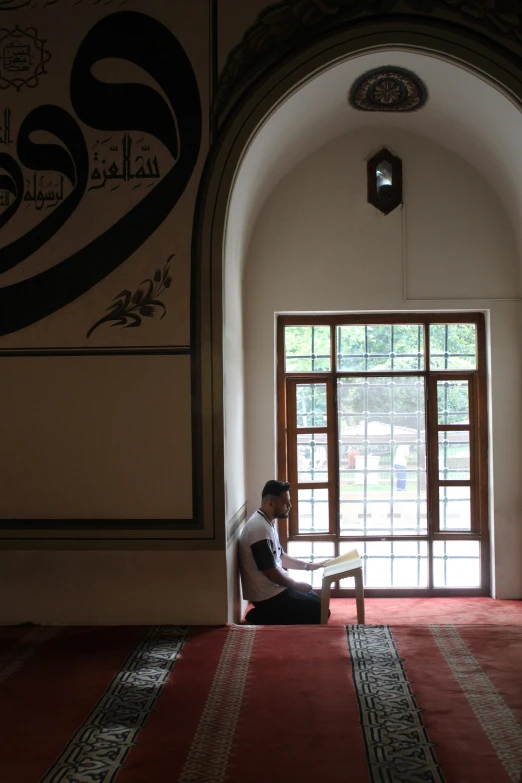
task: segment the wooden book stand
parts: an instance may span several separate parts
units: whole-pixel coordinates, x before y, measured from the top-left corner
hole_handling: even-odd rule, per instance
[[[330,561],[324,570],[322,581],[321,594],[321,624],[326,624],[328,621],[328,615],[330,596],[330,587],[332,582],[348,577],[355,577],[355,583],[356,602],[357,612],[357,620],[358,624],[365,624],[365,619],[364,598],[363,577],[361,561],[357,550],[353,550]]]

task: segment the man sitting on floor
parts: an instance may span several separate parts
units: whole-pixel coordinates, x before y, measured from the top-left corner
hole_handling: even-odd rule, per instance
[[[288,482],[269,480],[262,491],[261,507],[246,522],[239,539],[239,560],[243,594],[255,606],[246,615],[246,623],[253,625],[275,625],[320,624],[321,602],[320,596],[312,592],[312,585],[307,582],[296,582],[287,574],[287,569],[313,571],[323,567],[328,561],[309,563],[291,557],[284,552],[280,544],[275,520],[288,518],[291,506]]]

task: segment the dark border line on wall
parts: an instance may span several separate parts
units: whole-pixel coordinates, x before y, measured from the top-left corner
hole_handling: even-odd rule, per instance
[[[155,530],[203,530],[203,524],[193,519],[155,519],[138,518],[134,519],[6,519],[0,520],[0,530],[11,531],[21,531],[32,530],[37,531],[40,524],[43,530],[79,530],[98,531]]]
[[[156,551],[174,551],[192,553],[199,551],[216,551],[215,541],[201,537],[188,537],[184,538],[164,535],[160,537],[106,537],[102,538],[88,537],[36,537],[0,538],[0,552],[15,551],[43,551],[47,550],[66,551],[84,551],[93,550],[110,552],[121,551],[139,551],[143,550]]]
[[[193,516],[202,519],[204,506],[203,499],[204,486],[203,475],[203,402],[202,379],[202,308],[201,304],[202,288],[200,264],[195,261],[199,259],[201,238],[199,228],[203,211],[204,191],[202,184],[208,177],[209,155],[207,155],[198,187],[198,191],[194,208],[191,247],[190,294],[190,343],[193,347],[191,353],[191,366],[192,456],[192,484]],[[210,490],[211,499],[207,513],[210,513],[212,521],[212,539],[216,540],[216,531],[214,501],[214,487],[213,482]],[[210,388],[212,394],[212,360],[210,360]],[[213,455],[213,442],[210,450]]]
[[[196,518],[201,518],[203,510],[203,453],[202,411],[201,368],[201,362],[199,346],[199,332],[196,315],[192,310],[194,298],[194,293],[191,293],[191,339],[196,348],[191,354],[190,380],[191,384],[191,397],[192,469],[192,503],[193,513]],[[212,511],[212,538],[215,538],[215,523],[214,514]],[[195,282],[193,278],[191,285],[194,292],[195,288]],[[192,262],[192,275],[194,275],[194,266]]]
[[[199,477],[193,472],[193,487],[194,519],[149,519],[144,518],[128,520],[98,519],[0,519],[0,531],[35,531],[35,536],[27,536],[0,538],[0,548],[2,542],[57,541],[98,541],[127,540],[109,538],[95,539],[91,536],[85,538],[49,537],[36,534],[40,528],[42,532],[53,530],[68,531],[87,530],[91,532],[116,531],[120,532],[153,530],[178,531],[184,530],[197,531],[204,529],[201,513],[196,513],[196,506],[199,510]],[[112,346],[105,348],[66,348],[34,349],[0,349],[0,358],[18,358],[96,356],[126,356],[189,355],[193,359],[191,346],[145,346],[128,349]],[[128,540],[215,541],[215,524],[208,536],[192,538],[153,538],[147,537],[133,538]],[[193,470],[199,469],[199,460],[193,458]],[[194,415],[194,394],[192,394]],[[192,366],[191,373],[196,369]]]
[[[241,507],[227,524],[227,548],[236,539],[247,517],[247,503],[245,502],[242,507]]]
[[[209,68],[210,72],[209,77],[209,104],[210,146],[212,146],[217,134],[217,120],[212,109],[218,86],[218,71],[219,67],[218,54],[218,0],[209,0]]]
[[[102,538],[73,536],[11,536],[7,538],[0,538],[0,552],[12,549],[55,549],[76,549],[76,544],[84,544],[78,550],[89,549],[111,550],[122,549],[136,549],[138,545],[149,544],[151,549],[159,549],[158,544],[182,544],[196,542],[202,542],[206,544],[215,540],[201,536],[189,536],[183,537],[166,536],[134,536],[130,538],[105,536]],[[34,545],[43,543],[53,546],[39,547]],[[184,547],[175,546],[173,550],[183,551]],[[103,545],[107,543],[118,544],[118,547]],[[60,547],[59,544],[71,544],[71,547]],[[193,549],[188,548],[187,551],[197,551],[199,547]],[[213,547],[202,547],[202,549],[213,549]],[[86,546],[90,543],[94,546]]]
[[[191,346],[146,346],[127,348],[110,346],[112,347],[86,348],[81,347],[69,348],[15,349],[0,349],[0,358],[17,357],[86,356],[102,356],[129,355],[133,356],[140,355],[191,355]]]

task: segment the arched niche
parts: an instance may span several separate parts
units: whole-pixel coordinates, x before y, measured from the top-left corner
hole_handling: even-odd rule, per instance
[[[194,231],[192,308],[194,353],[193,366],[195,435],[194,450],[203,514],[212,517],[221,529],[246,513],[246,489],[244,459],[244,415],[242,385],[242,349],[241,318],[237,318],[236,298],[241,297],[240,286],[241,269],[238,260],[243,249],[227,239],[230,200],[239,171],[248,156],[249,147],[257,132],[288,96],[308,81],[335,64],[374,51],[415,51],[458,65],[492,85],[517,107],[522,103],[522,72],[509,51],[458,25],[432,19],[403,17],[392,18],[376,16],[327,33],[278,61],[244,93],[233,108],[229,108],[206,166],[200,189]],[[224,281],[227,274],[237,281],[235,295],[224,291]],[[247,196],[244,207],[245,222],[251,205]],[[228,578],[235,578],[232,570]]]

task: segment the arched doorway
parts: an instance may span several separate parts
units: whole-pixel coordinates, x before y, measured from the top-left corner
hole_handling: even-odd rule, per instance
[[[333,33],[273,69],[264,81],[248,93],[238,109],[223,127],[221,141],[208,167],[200,201],[202,211],[198,228],[199,298],[198,336],[202,350],[200,357],[201,459],[204,498],[207,511],[228,522],[243,507],[248,495],[244,456],[247,445],[245,434],[242,287],[242,266],[256,212],[271,188],[268,182],[254,190],[251,184],[261,179],[274,151],[264,130],[275,115],[283,116],[290,96],[305,84],[336,65],[376,52],[386,52],[387,60],[396,52],[415,51],[447,63],[452,62],[469,72],[476,72],[503,93],[506,107],[517,101],[516,90],[520,88],[519,75],[507,58],[499,65],[493,65],[484,46],[456,30],[449,35],[445,25],[440,28],[431,20],[428,33],[425,23],[406,24],[396,21],[379,24],[379,33],[375,33],[376,23],[368,23]],[[499,597],[511,597],[522,588],[516,575],[516,561],[512,560],[507,569],[510,575]],[[512,542],[521,543],[509,523],[504,532]],[[234,226],[233,234],[227,231],[232,221]],[[273,423],[270,417],[265,426],[270,429]],[[512,500],[510,514],[516,513]]]

